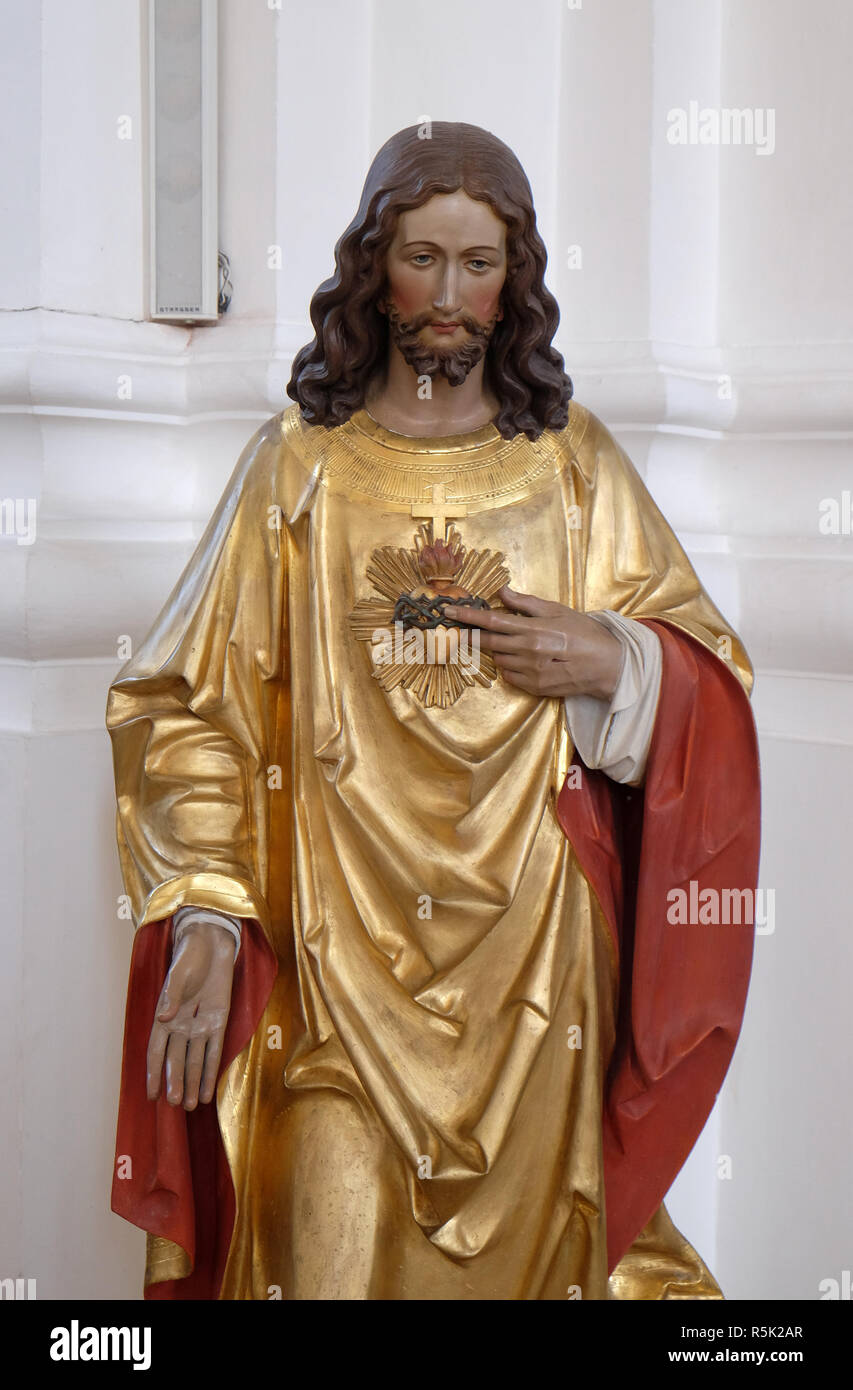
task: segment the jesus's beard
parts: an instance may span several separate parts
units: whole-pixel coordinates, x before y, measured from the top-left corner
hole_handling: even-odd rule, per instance
[[[458,347],[445,349],[436,346],[426,347],[419,337],[420,330],[432,321],[431,313],[424,313],[406,323],[393,304],[387,301],[386,308],[392,338],[405,360],[419,376],[425,375],[431,378],[443,376],[451,386],[461,385],[471,370],[484,356],[492,333],[499,318],[499,313],[484,326],[469,316],[463,316],[457,319],[470,335],[468,340]]]

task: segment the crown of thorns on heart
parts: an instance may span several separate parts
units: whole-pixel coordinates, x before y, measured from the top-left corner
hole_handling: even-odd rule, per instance
[[[420,536],[416,538],[418,570],[424,582],[424,590],[416,589],[411,593],[401,594],[396,601],[393,618],[395,623],[400,622],[404,629],[415,628],[425,631],[439,626],[463,628],[469,625],[444,615],[445,607],[463,600],[471,607],[488,610],[491,606],[483,598],[473,595],[453,582],[462,567],[465,551],[458,534],[453,534],[449,545],[445,540],[436,540],[426,544]]]

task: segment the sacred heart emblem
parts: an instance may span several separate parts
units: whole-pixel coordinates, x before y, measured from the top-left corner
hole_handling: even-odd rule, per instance
[[[490,686],[498,674],[490,653],[480,651],[479,631],[444,615],[445,606],[460,601],[485,609],[510,577],[501,552],[466,550],[454,526],[444,540],[432,541],[431,528],[423,524],[416,535],[414,550],[387,546],[375,549],[366,573],[380,596],[360,600],[348,617],[356,639],[370,643],[374,675],[384,690],[408,689],[427,707],[448,708],[468,689],[475,685]]]

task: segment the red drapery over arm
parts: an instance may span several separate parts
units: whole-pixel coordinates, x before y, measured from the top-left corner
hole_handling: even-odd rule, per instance
[[[643,789],[622,788],[600,773],[583,769],[580,788],[565,785],[558,801],[558,817],[611,927],[619,950],[621,990],[616,1043],[604,1094],[603,1136],[609,1267],[611,1271],[658,1207],[703,1128],[730,1063],[742,1021],[752,961],[754,926],[718,923],[677,925],[667,919],[670,890],[694,891],[694,901],[712,903],[705,890],[756,890],[760,837],[759,765],[755,729],[748,697],[738,679],[711,650],[665,623],[644,620],[658,633],[664,651],[661,690]]]
[[[199,1104],[193,1112],[169,1105],[163,1093],[155,1103],[146,1096],[147,1047],[157,1001],[171,961],[171,918],[142,926],[134,943],[128,989],[112,1203],[112,1210],[137,1226],[175,1242],[189,1254],[193,1272],[186,1278],[148,1285],[144,1296],[155,1299],[216,1299],[221,1285],[235,1220],[235,1201],[230,1172],[219,1130],[215,1102]],[[219,1078],[250,1040],[262,1017],[277,971],[276,957],[256,921],[244,920],[241,947],[235,966],[231,1002],[219,1072]],[[123,1156],[131,1158],[130,1177],[120,1177]]]

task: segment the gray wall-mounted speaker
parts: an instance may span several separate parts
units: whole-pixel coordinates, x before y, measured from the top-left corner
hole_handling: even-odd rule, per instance
[[[147,0],[149,187],[149,313],[153,320],[201,323],[215,322],[218,317],[217,96],[217,0]]]

